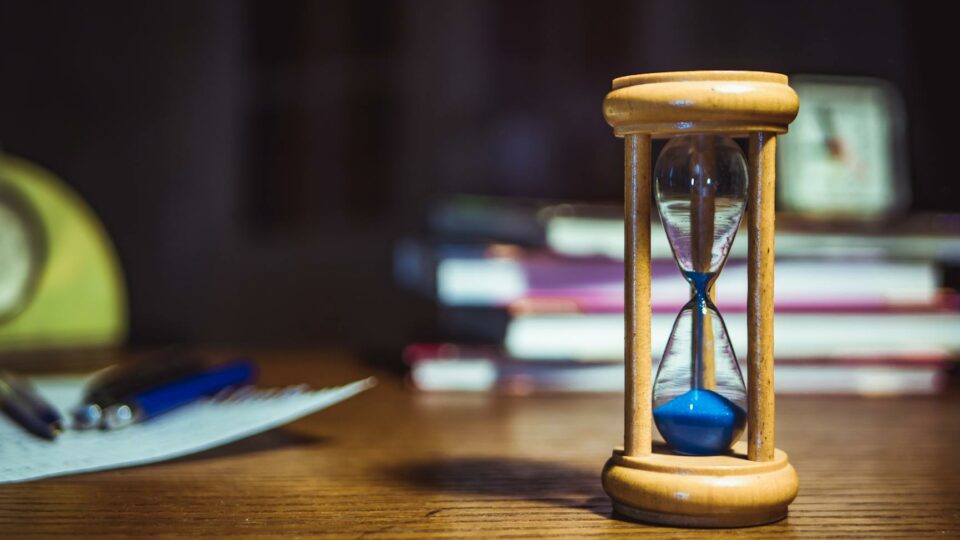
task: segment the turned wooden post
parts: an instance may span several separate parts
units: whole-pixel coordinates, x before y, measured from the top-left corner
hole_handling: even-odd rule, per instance
[[[747,353],[748,433],[748,459],[755,461],[770,461],[774,456],[774,305],[774,279],[775,175],[776,134],[757,131],[749,136],[749,175],[747,224],[748,248],[748,288],[747,311],[748,347]]]
[[[651,346],[650,264],[651,138],[648,134],[632,134],[624,136],[625,146],[625,311],[625,431],[624,451],[628,457],[651,454],[652,415]]]

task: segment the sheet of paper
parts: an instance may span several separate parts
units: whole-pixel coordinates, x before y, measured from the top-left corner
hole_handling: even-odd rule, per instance
[[[43,440],[27,432],[0,413],[0,483],[18,482],[54,476],[117,468],[156,462],[195,453],[247,437],[290,422],[349,398],[373,385],[373,379],[364,379],[344,386],[320,390],[254,391],[238,399],[222,401],[207,400],[196,402],[146,422],[115,431],[89,431],[67,430],[54,441]],[[38,379],[34,381],[37,390],[61,411],[66,412],[79,402],[87,378],[82,377]]]

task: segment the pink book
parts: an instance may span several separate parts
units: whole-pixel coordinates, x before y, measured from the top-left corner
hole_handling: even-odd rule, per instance
[[[513,247],[495,246],[486,250],[440,256],[436,266],[436,295],[443,305],[458,307],[515,307],[522,310],[528,305],[567,307],[577,312],[617,312],[623,310],[623,261],[599,257],[565,257],[546,252],[529,252]],[[775,277],[775,305],[781,311],[843,311],[884,310],[892,308],[928,308],[941,303],[938,266],[928,261],[895,261],[860,259],[841,259],[821,260],[785,259],[777,261]],[[651,263],[651,302],[653,311],[675,313],[691,298],[689,288],[673,261],[660,259]],[[721,312],[744,311],[746,307],[747,273],[745,260],[730,260],[722,271],[716,284],[716,303]]]

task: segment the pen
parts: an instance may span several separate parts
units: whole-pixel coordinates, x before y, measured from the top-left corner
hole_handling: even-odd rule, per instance
[[[47,439],[54,439],[63,430],[63,423],[59,413],[53,407],[37,394],[29,383],[25,380],[5,371],[0,371],[0,408],[16,422],[30,432]]]
[[[102,422],[104,410],[110,406],[129,396],[150,388],[155,388],[202,371],[204,366],[200,357],[177,348],[163,351],[133,363],[120,365],[109,369],[99,375],[89,384],[85,395],[80,404],[71,411],[73,428],[88,429],[98,427]]]
[[[256,369],[253,361],[243,359],[228,363],[159,387],[139,392],[107,408],[103,416],[103,427],[107,429],[118,429],[159,415],[203,397],[212,395],[229,387],[240,386],[252,382],[256,375]]]

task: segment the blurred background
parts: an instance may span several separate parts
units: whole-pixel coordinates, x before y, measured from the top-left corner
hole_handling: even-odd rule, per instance
[[[449,217],[508,208],[533,216],[556,203],[578,203],[572,213],[614,219],[622,193],[622,144],[603,121],[600,105],[613,77],[640,72],[697,69],[746,69],[834,77],[841,102],[847,77],[871,78],[853,87],[881,92],[879,115],[892,140],[877,159],[891,164],[880,206],[867,213],[790,218],[790,200],[781,210],[800,230],[933,235],[947,242],[906,258],[934,261],[938,291],[955,281],[957,260],[939,256],[957,225],[960,185],[952,175],[954,108],[944,55],[954,44],[950,19],[924,3],[903,1],[705,2],[667,0],[639,1],[276,1],[59,2],[0,1],[0,143],[3,151],[48,169],[80,196],[98,217],[116,249],[126,290],[129,345],[144,346],[178,343],[285,346],[332,343],[396,359],[406,343],[465,338],[442,329],[436,297],[397,285],[406,260],[410,239],[434,246],[438,237],[535,245],[539,240],[512,234],[525,225],[505,225],[508,234],[450,232]],[[828,91],[817,98],[828,104],[835,100]]]

